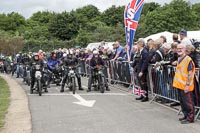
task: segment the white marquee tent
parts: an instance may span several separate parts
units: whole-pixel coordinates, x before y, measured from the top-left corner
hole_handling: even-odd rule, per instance
[[[198,40],[196,41],[200,41],[200,30],[198,31],[188,31],[187,34],[188,38]]]
[[[162,32],[148,36],[149,37],[144,38],[146,43],[147,41],[147,40],[151,38],[151,39],[155,40],[159,38],[159,37],[163,35],[164,36],[167,38],[167,42],[170,43],[174,42],[173,41],[172,37],[173,35],[173,33],[166,31],[164,32]],[[200,31],[187,31],[187,34],[188,38],[193,39],[200,41]]]
[[[152,39],[155,40],[159,38],[159,37],[163,35],[164,36],[167,38],[167,42],[170,43],[174,42],[173,41],[172,37],[173,33],[166,31],[164,32],[162,32],[148,36],[149,37],[144,38],[146,43],[148,39]]]
[[[96,42],[94,43],[89,43],[87,47],[85,48],[88,49],[93,50],[95,47],[97,50],[97,47],[98,49],[101,44],[101,42]],[[113,46],[112,46],[114,42],[105,42],[105,44],[104,48],[109,49],[113,49]]]

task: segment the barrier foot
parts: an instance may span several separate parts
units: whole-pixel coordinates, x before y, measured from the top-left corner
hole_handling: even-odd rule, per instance
[[[180,115],[182,111],[180,108],[177,114],[178,115]]]
[[[157,94],[155,94],[155,95],[150,102],[150,105],[152,103],[157,96]]]
[[[198,108],[198,111],[195,117],[195,122],[200,114],[200,108]]]

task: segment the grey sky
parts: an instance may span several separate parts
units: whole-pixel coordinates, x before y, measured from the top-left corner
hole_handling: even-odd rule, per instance
[[[9,13],[14,11],[19,13],[25,17],[28,18],[34,13],[38,11],[42,11],[46,10],[58,12],[66,11],[70,11],[73,9],[84,6],[90,4],[94,5],[101,11],[103,11],[113,5],[119,6],[120,5],[125,5],[132,0],[0,0],[0,13]],[[145,2],[156,2],[160,4],[168,3],[172,0],[145,0]],[[200,2],[200,0],[189,0],[192,1],[194,3]]]

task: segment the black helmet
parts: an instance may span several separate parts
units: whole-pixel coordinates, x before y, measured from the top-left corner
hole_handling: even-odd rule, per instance
[[[37,56],[39,60],[39,54],[37,53],[33,53],[33,56],[32,56],[35,61],[35,57]]]
[[[57,53],[54,51],[52,51],[50,55],[51,57],[55,54]]]

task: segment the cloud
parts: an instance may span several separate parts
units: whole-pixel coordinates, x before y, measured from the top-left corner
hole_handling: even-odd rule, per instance
[[[91,4],[97,7],[100,11],[104,11],[105,10],[113,5],[119,6],[120,5],[125,5],[131,1],[129,0],[0,0],[0,13],[4,13],[17,12],[23,15],[24,17],[28,18],[34,13],[38,11],[42,11],[47,10],[57,12],[68,11]],[[168,3],[172,0],[144,0],[147,2],[156,2],[161,4]],[[195,1],[200,1],[200,0],[192,0]]]

